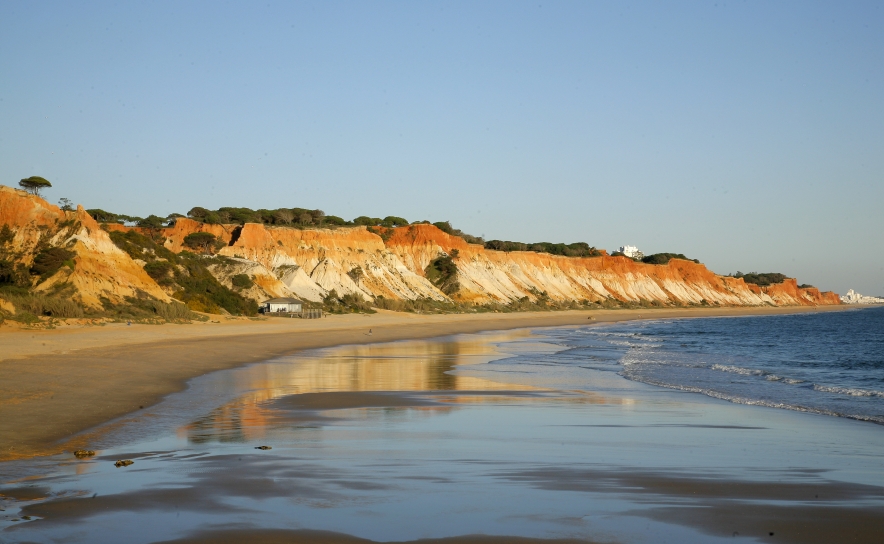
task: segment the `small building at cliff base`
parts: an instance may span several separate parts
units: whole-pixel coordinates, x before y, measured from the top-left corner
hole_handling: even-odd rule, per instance
[[[303,304],[302,301],[292,298],[284,298],[275,298],[267,300],[261,303],[260,307],[261,313],[301,313]]]

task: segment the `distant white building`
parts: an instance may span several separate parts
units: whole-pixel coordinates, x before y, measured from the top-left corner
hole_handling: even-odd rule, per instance
[[[840,297],[841,301],[846,304],[877,304],[884,303],[884,298],[879,297],[867,296],[862,295],[856,292],[851,288],[846,295]]]
[[[263,313],[278,313],[282,312],[287,313],[300,313],[302,310],[302,301],[292,298],[275,298],[263,302],[260,308]]]
[[[643,253],[635,246],[631,246],[625,245],[627,246],[621,246],[618,251],[622,253],[626,256],[635,259],[640,259],[644,257]]]

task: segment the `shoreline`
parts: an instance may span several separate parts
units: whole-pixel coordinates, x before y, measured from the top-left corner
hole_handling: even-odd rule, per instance
[[[185,389],[190,379],[218,370],[241,366],[308,349],[429,338],[486,331],[620,322],[641,319],[688,318],[791,314],[827,311],[846,311],[851,307],[835,306],[827,307],[747,307],[536,312],[504,314],[444,314],[422,315],[380,311],[376,314],[333,315],[319,320],[273,318],[259,321],[236,318],[186,325],[114,325],[46,330],[0,330],[0,461],[50,455],[85,445],[85,437],[71,438],[89,429],[156,404],[167,395]]]

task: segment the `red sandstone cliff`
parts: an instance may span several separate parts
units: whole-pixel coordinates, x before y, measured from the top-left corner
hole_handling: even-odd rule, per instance
[[[117,304],[127,297],[136,297],[141,292],[162,301],[169,301],[168,297],[146,273],[141,266],[113,244],[108,235],[80,205],[76,211],[64,211],[40,198],[17,189],[0,186],[0,225],[8,226],[13,234],[13,239],[2,246],[3,254],[15,262],[30,266],[37,252],[44,247],[63,247],[75,253],[73,269],[65,266],[49,278],[34,286],[37,291],[46,291],[52,288],[70,287],[74,299],[89,307],[101,307],[101,296]]]
[[[703,303],[730,305],[804,305],[840,303],[835,293],[821,293],[815,288],[799,289],[794,280],[766,288],[745,284],[742,279],[718,276],[701,264],[675,259],[664,265],[643,264],[624,257],[573,258],[533,252],[505,252],[489,250],[445,233],[432,225],[420,224],[392,229],[381,229],[383,237],[360,227],[303,230],[248,224],[239,229],[234,226],[208,226],[183,218],[166,231],[166,247],[178,251],[186,234],[203,230],[212,232],[229,244],[218,253],[260,265],[264,283],[274,286],[266,292],[274,297],[286,291],[296,296],[316,300],[333,288],[338,294],[355,293],[368,298],[379,296],[397,299],[430,298],[440,300],[448,299],[426,279],[424,271],[433,259],[457,249],[459,291],[452,296],[455,300],[474,303],[507,302],[545,292],[553,300],[583,300],[658,301],[664,303]],[[361,275],[349,273],[357,268],[363,271]]]
[[[487,250],[425,224],[382,230],[383,237],[362,227],[302,230],[261,225],[206,225],[183,217],[172,227],[161,230],[167,248],[180,253],[187,234],[208,231],[227,244],[217,253],[230,259],[209,268],[220,281],[230,286],[233,275],[248,274],[256,285],[244,294],[253,298],[293,296],[316,301],[333,289],[340,295],[352,293],[367,299],[381,296],[392,299],[450,299],[426,279],[424,270],[436,257],[456,253],[457,280],[461,288],[450,297],[458,301],[479,303],[515,301],[527,297],[533,301],[540,292],[557,301],[614,299],[625,302],[656,301],[667,304],[780,305],[840,304],[836,294],[811,288],[801,290],[794,279],[767,287],[745,284],[742,279],[716,275],[701,264],[673,258],[667,265],[649,265],[623,257],[573,258],[533,252],[507,252]],[[15,232],[13,247],[27,265],[39,241],[71,247],[78,254],[74,271],[64,270],[37,287],[42,290],[62,281],[72,284],[82,302],[95,306],[102,295],[115,300],[142,291],[164,301],[168,298],[138,264],[114,246],[105,232],[83,210],[64,212],[40,199],[11,188],[0,187],[0,224],[10,225]],[[129,230],[123,225],[105,225],[109,230]]]

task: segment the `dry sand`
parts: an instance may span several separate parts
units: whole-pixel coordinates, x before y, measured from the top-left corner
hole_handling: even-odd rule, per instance
[[[164,396],[183,389],[188,380],[202,374],[312,348],[434,337],[491,330],[571,325],[645,319],[778,314],[802,312],[841,310],[845,307],[788,307],[784,308],[711,308],[652,310],[605,310],[496,314],[417,315],[382,311],[373,315],[336,315],[317,320],[275,318],[260,320],[222,318],[212,322],[183,325],[143,325],[67,326],[51,330],[31,330],[0,327],[0,461],[55,453],[80,446],[88,437],[71,440],[76,434],[113,419],[155,404]]]

